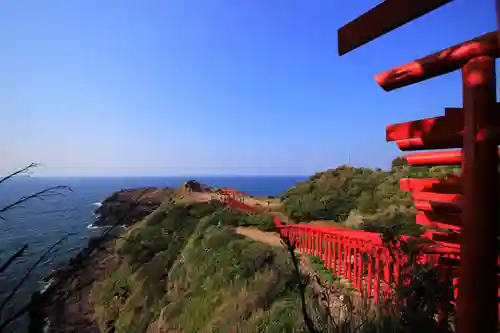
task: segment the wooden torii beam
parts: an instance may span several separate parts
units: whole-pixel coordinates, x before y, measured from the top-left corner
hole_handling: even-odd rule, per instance
[[[453,0],[386,0],[370,10],[344,26],[338,30],[338,49],[339,55],[343,55],[383,35],[407,23],[432,11],[452,1]]]
[[[446,136],[428,136],[426,141],[422,137],[408,138],[397,143],[401,150],[409,150],[464,147],[460,156],[462,164],[463,198],[460,203],[462,218],[461,233],[453,236],[453,242],[460,241],[459,292],[457,302],[456,328],[458,333],[469,333],[476,332],[480,326],[483,332],[498,332],[498,278],[497,273],[499,212],[498,207],[500,201],[498,168],[499,162],[498,148],[500,131],[496,92],[495,61],[500,55],[497,32],[494,31],[374,76],[376,81],[384,90],[388,91],[400,88],[460,69],[462,73],[463,108],[462,130],[456,131],[457,120],[448,117],[448,129],[456,132]],[[456,157],[453,152],[442,152],[408,156],[415,162],[425,157],[428,162],[444,162],[449,165]]]
[[[405,142],[398,142],[398,146],[404,150],[409,150],[464,147],[460,157],[462,161],[463,199],[457,207],[461,210],[460,229],[460,236],[452,241],[460,241],[460,276],[457,306],[456,328],[458,333],[498,332],[498,254],[499,214],[498,205],[500,201],[498,163],[498,116],[496,95],[495,60],[500,54],[500,29],[374,76],[375,80],[384,90],[389,91],[457,70],[461,69],[463,96],[462,128],[457,130],[456,121],[452,130],[452,135],[439,137],[429,136],[424,140],[422,136],[404,138]],[[387,0],[338,30],[338,46],[340,56],[392,30],[449,2],[445,0]],[[497,0],[497,19],[500,28],[500,0]],[[443,161],[444,155],[434,155],[433,162]],[[435,210],[432,206],[421,205],[422,210]],[[420,215],[421,222],[427,223],[425,215]],[[435,193],[435,197],[451,199]],[[432,132],[433,123],[426,131]],[[447,161],[457,156],[446,156]]]

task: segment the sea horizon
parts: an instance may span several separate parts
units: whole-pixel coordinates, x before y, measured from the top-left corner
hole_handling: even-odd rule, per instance
[[[20,177],[27,178],[187,178],[195,178],[197,177],[208,178],[217,177],[215,178],[224,177],[230,178],[253,177],[308,177],[313,174],[206,174],[167,175],[26,175],[21,174],[12,178]]]
[[[278,196],[299,181],[305,180],[310,176],[270,175],[250,175],[227,175],[127,176],[44,176],[14,177],[0,186],[0,206],[4,206],[22,197],[50,187],[59,185],[68,186],[72,191],[61,190],[59,195],[52,195],[40,200],[31,200],[21,207],[7,211],[1,216],[6,219],[0,223],[0,262],[4,262],[10,254],[14,253],[25,244],[30,244],[24,256],[13,265],[0,280],[4,288],[0,292],[0,301],[6,296],[6,292],[14,287],[19,279],[39,256],[43,252],[64,235],[73,234],[64,243],[57,247],[45,261],[33,271],[13,302],[13,309],[22,306],[29,298],[32,292],[43,289],[47,283],[45,279],[53,269],[65,263],[86,245],[90,237],[101,232],[88,227],[97,219],[94,213],[97,204],[118,190],[143,187],[169,187],[176,188],[188,180],[193,179],[210,186],[234,188],[251,195],[267,195]],[[25,321],[19,325],[26,325]]]

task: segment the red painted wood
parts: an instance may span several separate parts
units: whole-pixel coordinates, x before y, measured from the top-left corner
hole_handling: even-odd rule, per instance
[[[463,110],[463,108],[453,107],[446,107],[445,110],[444,116],[447,117],[452,117],[456,116],[463,119],[464,115]],[[500,108],[500,103],[497,103],[497,108]]]
[[[344,273],[344,278],[350,281],[351,281],[351,263],[350,259],[351,251],[351,246],[350,241],[348,238],[346,241],[345,255],[344,257],[346,270]]]
[[[461,159],[462,155],[460,150],[446,150],[448,151],[431,152],[419,153],[407,154],[404,156],[408,162],[409,165],[416,166],[447,165],[457,165],[461,164]]]
[[[447,150],[449,151],[432,152],[420,153],[406,154],[405,157],[407,160],[409,165],[418,166],[423,166],[446,165],[458,165],[462,164],[462,159],[463,155],[461,150]],[[500,155],[500,148],[499,153]]]
[[[387,254],[385,254],[384,263],[384,300],[387,300],[389,296],[390,291],[389,287],[391,282],[390,270],[390,266],[391,260]]]
[[[454,228],[459,229],[461,225],[461,218],[460,214],[445,213],[435,212],[428,212],[424,213],[421,214],[424,214],[426,218],[434,223],[440,223],[449,225],[450,227],[451,228],[456,229]]]
[[[462,108],[445,108],[445,116],[428,118],[412,121],[393,124],[386,126],[386,142],[419,138],[423,140],[427,139],[437,141],[441,139],[450,141],[450,136],[456,140],[460,140],[464,132],[464,114]],[[496,115],[495,122],[496,124],[500,124],[500,114]],[[497,110],[500,113],[500,103],[496,103]]]
[[[326,261],[327,265],[326,267],[330,269],[332,268],[332,244],[331,240],[329,236],[327,236],[326,239]]]
[[[336,267],[335,252],[335,239],[333,235],[331,235],[330,240],[329,248],[330,254],[329,254],[331,266],[332,272],[335,276],[335,273],[334,268]]]
[[[445,229],[456,230],[460,230],[460,225],[455,225],[431,220],[425,213],[421,212],[417,214],[416,219],[416,223],[422,225],[430,227],[436,227]]]
[[[429,178],[421,179],[403,178],[401,179],[400,180],[400,190],[404,192],[417,192],[425,190],[431,190],[433,185],[437,184],[441,181],[438,179]]]
[[[461,199],[461,195],[457,194],[446,194],[430,192],[412,192],[412,199],[416,201],[428,201],[435,204],[439,203],[444,204],[457,204],[459,203]]]
[[[396,262],[394,265],[394,272],[393,276],[395,281],[395,285],[398,286],[400,282],[400,267],[402,266],[402,262]]]
[[[312,238],[313,242],[312,246],[312,251],[313,255],[317,256],[319,252],[318,248],[319,244],[319,235],[317,231],[312,231]]]
[[[375,75],[375,80],[384,90],[389,91],[416,83],[460,69],[463,66],[470,60],[483,55],[488,55],[494,58],[499,57],[499,49],[496,30],[466,42],[461,43],[404,65]]]
[[[309,248],[309,252],[311,255],[315,255],[315,242],[316,240],[315,235],[315,231],[313,230],[308,230],[308,235],[310,239]]]
[[[343,241],[343,237],[340,237],[339,239],[339,243],[338,262],[338,277],[342,277],[342,268],[344,267],[343,264],[344,264],[343,257],[344,246]]]
[[[461,212],[461,208],[459,204],[458,203],[442,202],[420,201],[414,200],[414,204],[417,209],[417,210],[427,212],[451,213],[459,213]]]
[[[374,302],[378,302],[380,298],[387,299],[390,291],[388,284],[383,284],[384,288],[380,291],[380,264],[383,268],[383,280],[399,283],[399,268],[405,260],[397,258],[393,263],[387,251],[381,248],[372,253],[371,239],[378,239],[373,237],[374,233],[358,232],[351,233],[339,231],[334,228],[318,228],[306,225],[282,225],[280,228],[284,234],[289,234],[292,239],[300,239],[300,235],[306,235],[310,245],[307,249],[310,252],[318,250],[325,262],[325,266],[331,269],[333,273],[345,279],[349,279],[357,290],[362,291],[366,289],[366,294],[373,297]],[[438,240],[435,246],[428,246],[424,248],[429,254],[427,261],[438,263],[435,259],[455,253],[459,254],[459,244],[448,243],[457,241],[457,235],[450,235],[428,232],[431,238]],[[361,257],[362,253],[368,253],[372,259],[368,261],[368,273],[364,275],[364,264]],[[415,183],[410,182],[409,189],[415,190]],[[367,237],[368,246],[362,236],[364,233]],[[372,264],[373,260],[377,266],[374,271]],[[426,182],[422,182],[433,185],[432,181]],[[456,218],[458,215],[450,215]],[[402,237],[408,240],[409,237]]]
[[[317,249],[316,247],[317,255],[322,259],[320,260],[324,260],[323,256],[322,258],[323,250],[323,234],[322,232],[318,232],[317,235]]]
[[[433,179],[429,178],[417,179],[405,178],[400,180],[400,190],[406,192],[420,192],[424,191],[428,192],[445,193],[451,193],[462,194],[461,181],[459,176],[454,175],[450,175],[444,179]]]
[[[360,284],[358,278],[358,268],[359,270],[357,258],[359,249],[358,247],[359,245],[357,240],[354,240],[353,243],[353,258],[351,259],[353,262],[353,274],[352,278],[354,283],[354,287],[359,290],[360,290]]]
[[[363,278],[364,270],[363,259],[362,257],[365,252],[364,250],[364,246],[362,245],[362,241],[358,241],[358,248],[356,257],[355,257],[357,269],[357,278],[356,276],[358,288],[357,286],[358,291],[362,291],[363,287]]]
[[[337,268],[339,264],[338,257],[338,238],[335,234],[332,238],[333,239],[332,248],[332,256],[333,268],[333,272],[335,276],[338,276]]]
[[[363,45],[421,16],[438,8],[452,0],[421,0],[417,1],[411,0],[385,0],[378,5],[347,24],[338,30],[338,51],[340,56]]]
[[[435,233],[434,235],[433,233],[432,239],[436,241],[445,242],[455,244],[460,244],[460,235],[457,233]]]
[[[374,289],[374,303],[377,304],[379,303],[380,295],[379,293],[380,289],[380,249],[377,248],[375,252],[374,258],[375,262],[375,269],[374,284],[375,282]]]
[[[238,201],[233,198],[228,197],[227,199],[226,197],[226,203],[231,206],[231,207],[236,209],[239,210],[251,213],[256,213],[257,211],[256,209],[250,206]]]
[[[372,297],[372,281],[373,275],[372,277],[373,261],[373,249],[370,243],[368,246],[368,276],[367,289],[367,293],[368,297]]]
[[[415,206],[427,214],[420,214],[419,222],[435,222],[453,226],[462,232],[461,244],[450,244],[459,240],[458,234],[446,234],[428,231],[426,236],[440,241],[422,248],[428,253],[421,259],[422,263],[439,264],[439,258],[462,258],[460,271],[462,275],[460,281],[453,279],[454,284],[460,283],[461,293],[454,296],[458,299],[456,321],[457,333],[474,333],[479,326],[483,332],[496,332],[498,328],[498,317],[500,313],[498,278],[497,251],[484,251],[484,248],[496,250],[500,216],[498,210],[499,194],[498,149],[500,142],[500,127],[498,107],[496,100],[494,59],[500,56],[500,29],[473,39],[375,76],[375,79],[384,90],[392,90],[463,68],[463,109],[446,108],[444,117],[393,125],[387,131],[388,140],[394,140],[401,150],[421,150],[463,148],[464,154],[453,152],[414,154],[409,155],[410,165],[458,165],[464,160],[462,171],[464,179],[462,184],[456,184],[458,191],[438,189],[438,184],[431,184],[431,188],[409,189],[416,199]],[[393,3],[389,2],[378,5],[375,9],[350,23],[350,35],[339,34],[339,52],[344,53],[398,26],[398,21],[385,20],[380,9]],[[379,265],[383,264],[386,277],[389,260],[385,251],[375,253],[376,275],[380,274]],[[365,239],[362,234],[345,234],[346,241]],[[379,294],[379,281],[375,285],[375,302],[388,293]],[[455,202],[460,193],[465,195],[461,206]],[[497,17],[500,23],[500,0],[497,0]],[[402,1],[396,5],[403,6],[408,1]],[[378,23],[373,21],[378,12]],[[393,265],[400,264],[399,257]],[[446,319],[441,314],[440,319]]]
[[[386,142],[415,138],[430,137],[440,137],[453,135],[458,136],[463,134],[463,118],[455,116],[427,118],[415,121],[406,122],[389,125],[386,128]]]
[[[397,140],[396,144],[401,151],[420,150],[442,149],[457,148],[461,148],[463,143],[462,142],[462,138],[457,136],[446,136],[448,137],[435,138],[431,137],[427,138],[422,138],[420,137],[401,140]]]
[[[309,229],[305,231],[306,241],[306,248],[305,246],[306,253],[311,254],[311,248],[312,240]]]
[[[498,331],[498,302],[497,291],[498,287],[497,264],[498,252],[492,249],[498,249],[499,220],[500,220],[498,205],[500,201],[499,184],[500,179],[499,172],[498,142],[489,134],[495,129],[493,120],[495,116],[497,99],[496,92],[496,77],[495,60],[492,56],[479,56],[467,62],[462,69],[462,81],[465,130],[464,139],[464,201],[462,219],[461,256],[461,264],[460,293],[457,302],[457,333],[474,332],[479,326],[483,332]],[[479,268],[482,274],[476,273]],[[489,55],[486,51],[481,53]]]

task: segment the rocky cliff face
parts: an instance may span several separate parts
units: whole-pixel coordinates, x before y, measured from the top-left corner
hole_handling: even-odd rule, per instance
[[[175,194],[175,190],[171,188],[157,188],[152,187],[148,188],[126,189],[114,193],[102,202],[102,205],[94,211],[99,218],[93,223],[96,226],[129,225],[133,224],[148,215],[161,205],[160,204]]]
[[[298,306],[288,306],[297,301],[297,296],[288,290],[293,278],[285,251],[247,239],[233,231],[245,213],[228,211],[225,205],[218,202],[184,202],[181,197],[184,190],[196,191],[204,188],[192,182],[175,191],[168,189],[140,189],[119,191],[106,199],[97,211],[102,225],[114,224],[126,215],[132,216],[120,224],[131,224],[155,209],[153,213],[133,228],[117,228],[116,235],[101,239],[93,239],[81,253],[51,275],[52,284],[43,295],[43,302],[38,317],[48,319],[48,332],[96,333],[101,332],[202,332],[207,327],[214,327],[219,332],[233,332],[241,325],[240,331],[258,332],[257,325],[279,325],[277,331],[283,331],[284,327],[300,327]],[[262,302],[269,304],[270,312],[269,319],[261,318]],[[181,200],[168,202],[169,196],[176,199],[175,192]],[[203,299],[214,300],[223,298],[223,302],[199,301]],[[233,309],[232,303],[242,305]],[[201,314],[193,317],[187,314]],[[249,317],[245,322],[241,317]]]
[[[92,284],[103,277],[107,270],[116,258],[105,245],[107,239],[112,238],[120,230],[115,230],[106,237],[90,239],[88,245],[66,264],[59,267],[45,279],[51,282],[51,286],[43,293],[42,304],[37,311],[47,318],[49,326],[48,332],[76,332],[81,333],[100,332],[93,322],[93,310],[89,304],[88,299]],[[126,189],[117,191],[104,200],[99,208],[94,211],[99,218],[92,224],[96,226],[130,225],[142,219],[160,206],[166,200],[175,196],[176,191],[171,188],[160,188],[146,187],[148,188]],[[36,326],[41,327],[44,323],[36,323]]]
[[[178,190],[150,188],[118,191],[105,200],[99,210],[101,224],[131,224],[150,213],[152,213],[132,228],[116,228],[116,234],[90,240],[88,246],[78,255],[51,275],[52,284],[43,295],[36,316],[31,317],[33,326],[41,328],[45,317],[48,321],[47,332],[95,333],[100,332],[110,333],[211,332],[305,332],[301,312],[300,296],[296,284],[297,280],[289,254],[284,248],[247,238],[235,231],[237,227],[248,224],[250,216],[243,212],[231,209],[216,200],[203,202],[184,200],[183,193],[207,189],[198,183],[188,182]],[[319,302],[321,296],[332,294],[317,282],[308,298],[308,304],[314,305],[314,311],[324,317],[322,310],[330,307],[336,310],[344,306],[335,293]],[[312,276],[312,272],[304,271],[304,275]],[[119,219],[129,216],[124,223]],[[256,228],[264,224],[251,224]]]

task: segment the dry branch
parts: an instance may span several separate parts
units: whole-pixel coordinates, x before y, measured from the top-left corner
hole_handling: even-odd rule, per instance
[[[22,248],[12,255],[0,268],[0,273],[4,272],[14,261],[14,260],[22,255],[28,247],[28,244],[25,244]]]

